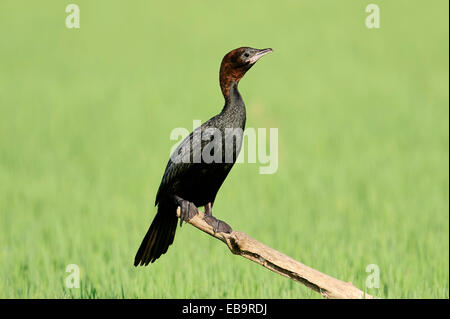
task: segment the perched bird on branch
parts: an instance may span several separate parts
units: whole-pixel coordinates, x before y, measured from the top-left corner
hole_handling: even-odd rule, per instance
[[[134,266],[151,264],[167,251],[168,247],[173,243],[177,225],[177,208],[181,207],[181,216],[180,227],[183,220],[188,221],[197,211],[197,207],[205,206],[205,221],[212,226],[215,232],[223,232],[230,233],[231,229],[228,225],[212,216],[212,207],[218,191],[234,164],[240,152],[246,119],[246,112],[243,100],[238,90],[238,83],[248,70],[263,56],[270,53],[273,49],[257,49],[246,47],[242,47],[231,51],[224,56],[220,69],[220,86],[225,100],[225,104],[221,112],[197,128],[187,137],[180,144],[171,156],[167,165],[156,196],[155,205],[158,205],[157,213],[139,248],[134,261]]]

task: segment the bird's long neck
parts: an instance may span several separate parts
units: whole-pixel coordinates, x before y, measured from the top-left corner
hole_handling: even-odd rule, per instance
[[[224,94],[225,101],[225,105],[221,113],[230,114],[237,116],[242,118],[245,124],[245,120],[246,114],[245,105],[241,95],[238,89],[238,82],[232,81],[225,90],[226,94]]]

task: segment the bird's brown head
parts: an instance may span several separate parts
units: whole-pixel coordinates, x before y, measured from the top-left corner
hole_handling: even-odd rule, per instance
[[[220,84],[223,95],[227,99],[229,95],[229,89],[230,85],[234,82],[238,83],[239,81],[252,66],[263,56],[273,51],[273,50],[269,48],[265,49],[256,49],[248,47],[241,47],[231,51],[225,55],[222,61],[220,69]]]

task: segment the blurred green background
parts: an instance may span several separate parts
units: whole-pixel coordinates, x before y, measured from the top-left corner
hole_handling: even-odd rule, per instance
[[[0,298],[321,298],[315,292],[246,260],[232,255],[223,244],[188,225],[178,230],[175,241],[166,255],[146,269],[133,267],[134,255],[156,211],[152,204],[173,144],[168,135],[176,126],[191,129],[193,119],[206,120],[220,111],[224,103],[218,85],[218,69],[223,55],[238,46],[273,47],[274,53],[262,59],[242,80],[239,87],[247,106],[247,127],[279,129],[279,169],[274,175],[259,175],[258,164],[236,164],[215,201],[215,215],[264,243],[334,277],[351,282],[371,294],[385,298],[449,298],[449,276],[448,1],[375,1],[380,7],[381,29],[367,29],[365,23],[367,1],[194,1],[184,2],[76,0],[81,12],[81,29],[65,28],[67,1],[0,1]],[[65,286],[67,264],[78,264],[81,270],[81,289],[70,289]],[[380,288],[364,289],[370,263],[380,267]]]

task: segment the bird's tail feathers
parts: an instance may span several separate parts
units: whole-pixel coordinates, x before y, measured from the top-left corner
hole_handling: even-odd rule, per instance
[[[135,266],[142,265],[146,266],[150,263],[152,263],[162,255],[167,252],[169,246],[173,243],[177,225],[176,206],[161,202],[159,202],[157,213],[152,222],[136,254],[134,264]]]

